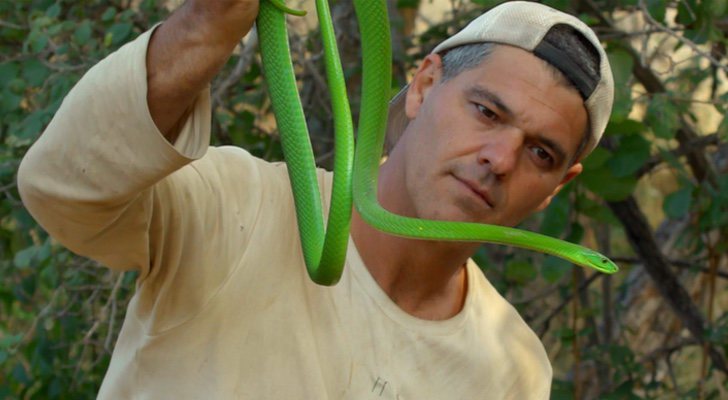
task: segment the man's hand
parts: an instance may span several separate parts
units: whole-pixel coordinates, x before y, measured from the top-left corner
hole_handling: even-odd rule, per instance
[[[148,87],[147,100],[152,118],[163,135],[172,143],[176,140],[182,123],[185,119],[196,97],[209,83],[226,62],[238,42],[251,29],[258,12],[259,0],[188,0],[167,19],[154,33],[150,42],[147,55],[147,73]]]

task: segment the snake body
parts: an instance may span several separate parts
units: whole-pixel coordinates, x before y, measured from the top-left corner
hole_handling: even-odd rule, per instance
[[[294,199],[303,255],[310,278],[318,284],[332,285],[339,281],[345,260],[349,234],[352,202],[364,220],[377,229],[393,235],[428,240],[482,242],[515,246],[553,255],[584,267],[589,267],[605,273],[618,272],[617,265],[600,253],[579,245],[536,233],[508,227],[483,224],[415,219],[394,214],[381,207],[377,200],[377,189],[379,162],[382,152],[391,86],[391,47],[386,0],[353,0],[361,34],[363,73],[361,107],[357,144],[354,150],[353,126],[327,0],[315,0],[324,44],[326,67],[335,125],[335,151],[334,174],[328,221],[324,229],[323,212],[313,153],[291,61],[285,18],[286,14],[302,14],[287,7],[279,0],[263,0],[261,4],[257,21],[263,66],[288,168]]]

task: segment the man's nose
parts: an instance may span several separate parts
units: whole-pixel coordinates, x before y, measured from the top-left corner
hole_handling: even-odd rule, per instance
[[[517,129],[509,129],[496,132],[489,136],[482,146],[478,154],[478,163],[490,169],[490,172],[500,179],[504,178],[511,173],[516,166],[524,142],[522,133]]]

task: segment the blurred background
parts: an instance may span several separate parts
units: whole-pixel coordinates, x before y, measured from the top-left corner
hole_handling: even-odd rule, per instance
[[[551,0],[544,3],[576,15],[596,29],[608,53],[617,85],[614,111],[603,142],[585,162],[585,172],[562,192],[545,212],[526,221],[522,227],[588,245],[612,257],[621,267],[620,274],[608,276],[573,266],[555,258],[499,246],[483,246],[476,258],[490,281],[511,301],[543,341],[554,367],[552,399],[728,399],[728,122],[724,117],[728,101],[726,46],[728,0]],[[169,0],[17,0],[0,2],[0,399],[93,399],[107,367],[128,299],[134,293],[135,273],[117,274],[65,250],[37,226],[20,203],[14,179],[21,157],[46,126],[71,87],[94,64],[165,17],[181,2]],[[261,157],[275,161],[283,156],[261,72],[255,33],[247,36],[213,84],[213,145],[238,145]],[[488,0],[389,0],[394,48],[394,93],[404,84],[423,55],[478,14],[500,2]],[[292,49],[318,164],[329,168],[333,161],[332,120],[322,63],[322,51],[315,18],[290,18]],[[356,122],[360,83],[359,36],[351,1],[331,2]],[[288,5],[313,11],[313,1],[287,1]]]

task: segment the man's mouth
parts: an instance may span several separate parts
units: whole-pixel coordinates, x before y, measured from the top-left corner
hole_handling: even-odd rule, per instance
[[[489,208],[494,209],[494,204],[492,200],[488,191],[481,187],[476,183],[472,181],[462,178],[453,175],[453,177],[467,187],[471,192],[482,200]]]

